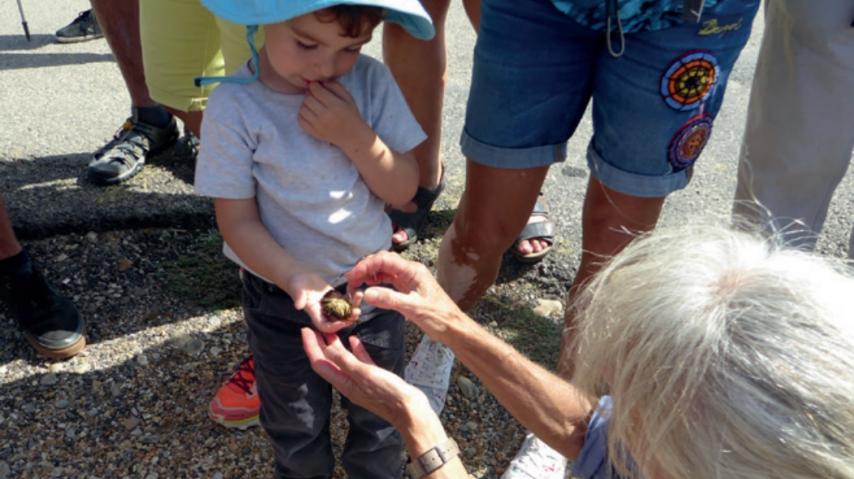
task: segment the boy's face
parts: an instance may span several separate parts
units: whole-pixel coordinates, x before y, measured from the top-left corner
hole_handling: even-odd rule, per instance
[[[295,93],[304,92],[310,82],[332,80],[348,72],[356,62],[362,46],[370,40],[373,29],[366,25],[358,37],[350,37],[345,35],[339,22],[333,18],[320,18],[313,12],[281,23],[265,25],[265,42],[264,53],[273,72],[261,71],[261,79],[277,90]]]

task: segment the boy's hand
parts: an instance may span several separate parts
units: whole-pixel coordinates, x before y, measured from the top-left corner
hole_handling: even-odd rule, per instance
[[[295,308],[307,312],[315,328],[322,333],[332,334],[352,324],[360,316],[359,304],[355,304],[350,318],[341,320],[324,315],[321,308],[321,300],[325,294],[333,288],[317,274],[311,273],[295,274],[289,281],[287,291],[293,299]],[[361,298],[359,294],[357,301]]]
[[[374,135],[362,118],[353,98],[341,84],[335,81],[321,83],[317,82],[310,83],[302,106],[299,112],[299,125],[315,139],[333,144],[344,150],[354,147],[354,143],[363,142],[368,145]]]

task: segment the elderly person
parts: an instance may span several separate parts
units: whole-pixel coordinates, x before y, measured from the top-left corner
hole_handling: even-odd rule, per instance
[[[365,302],[400,311],[434,340],[445,343],[519,421],[548,444],[574,461],[574,475],[584,478],[608,477],[613,469],[625,477],[666,478],[696,477],[701,478],[854,478],[854,312],[854,278],[851,271],[808,253],[783,249],[748,234],[711,226],[658,231],[634,242],[602,268],[573,304],[578,320],[573,342],[576,364],[576,383],[569,383],[538,366],[468,318],[440,288],[425,267],[384,252],[364,259],[348,276],[349,286],[391,284],[395,290],[371,286],[363,293]],[[389,419],[402,433],[416,469],[431,478],[465,477],[465,469],[424,394],[393,375],[374,366],[358,339],[351,338],[351,354],[338,339],[304,329],[302,339],[316,371],[352,400]]]

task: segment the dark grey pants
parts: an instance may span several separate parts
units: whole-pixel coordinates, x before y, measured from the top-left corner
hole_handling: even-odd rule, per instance
[[[255,359],[255,371],[261,403],[260,423],[272,440],[275,456],[275,477],[282,479],[318,479],[331,477],[335,464],[330,441],[330,412],[332,397],[331,386],[312,370],[302,347],[300,328],[311,325],[309,317],[303,312],[295,309],[291,298],[280,289],[246,272],[243,276],[242,304],[249,331],[249,344]],[[398,432],[386,421],[343,398],[343,406],[347,408],[350,428],[341,459],[350,479],[399,479],[402,475],[404,455],[403,442]],[[338,333],[345,345],[350,345],[346,338],[354,334],[358,335],[373,359],[380,366],[402,376],[404,365],[404,319],[396,312],[376,309],[363,315],[358,324]]]

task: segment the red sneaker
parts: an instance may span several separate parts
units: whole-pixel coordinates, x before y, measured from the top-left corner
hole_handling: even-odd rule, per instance
[[[260,399],[257,393],[254,371],[254,359],[252,354],[241,362],[237,370],[218,390],[209,405],[209,415],[211,419],[225,427],[232,428],[245,429],[259,424]]]

